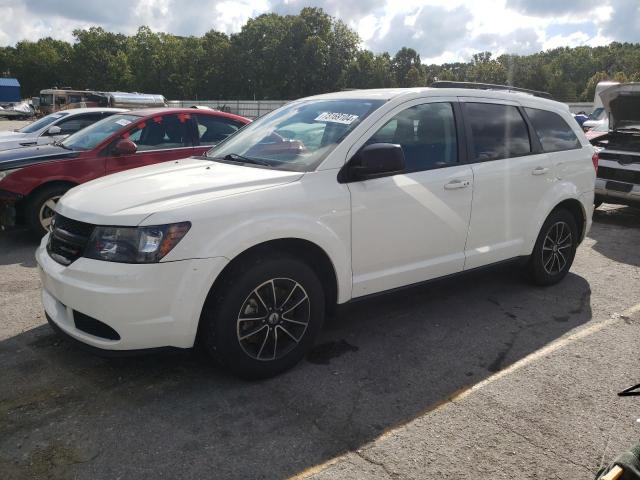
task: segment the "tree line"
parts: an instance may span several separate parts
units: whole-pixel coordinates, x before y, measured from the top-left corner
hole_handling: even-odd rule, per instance
[[[592,101],[596,84],[601,80],[640,81],[640,44],[614,42],[607,46],[595,47],[558,48],[529,55],[506,54],[495,57],[488,51],[474,55],[471,61],[436,65],[423,64],[415,48],[404,47],[393,55],[386,53],[376,54],[360,47],[361,42],[357,34],[342,21],[332,17],[319,8],[303,8],[298,15],[265,14],[249,20],[238,33],[229,35],[213,30],[201,36],[181,36],[154,32],[144,26],[131,36],[106,31],[99,27],[74,30],[74,43],[47,38],[36,41],[19,41],[16,45],[0,48],[0,75],[17,77],[21,83],[23,97],[36,96],[41,89],[55,86],[108,91],[120,90],[162,94],[169,99],[292,99],[314,94],[352,88],[429,86],[436,79],[504,84],[550,92],[555,98],[565,101]]]

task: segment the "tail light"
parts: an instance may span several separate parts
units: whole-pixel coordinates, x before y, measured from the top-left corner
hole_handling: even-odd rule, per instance
[[[593,165],[596,172],[597,174],[599,159],[599,154],[598,152],[594,152],[592,159]]]

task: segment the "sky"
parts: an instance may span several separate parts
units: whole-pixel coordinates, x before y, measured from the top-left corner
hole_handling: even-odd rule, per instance
[[[614,41],[640,42],[640,0],[314,0],[109,0],[0,0],[0,45],[12,45],[23,39],[34,40],[48,36],[72,42],[72,29],[98,25],[107,30],[131,34],[142,24],[155,30],[181,35],[201,35],[212,28],[229,34],[239,31],[247,19],[268,12],[284,14],[297,13],[305,6],[322,7],[326,12],[339,18],[357,31],[363,42],[362,46],[377,53],[387,51],[393,55],[402,46],[412,47],[419,52],[424,63],[441,63],[467,60],[475,53],[488,50],[498,55],[504,53],[527,54],[561,46],[604,45]]]

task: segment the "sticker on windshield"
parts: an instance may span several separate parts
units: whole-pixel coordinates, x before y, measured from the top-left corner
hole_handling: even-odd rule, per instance
[[[327,122],[338,123],[342,124],[349,125],[358,119],[358,115],[342,113],[322,112],[314,121],[323,122]]]
[[[123,126],[130,125],[128,124],[133,123],[129,120],[125,119],[120,119],[115,122],[115,123],[120,125]]]
[[[53,114],[55,115],[51,115],[51,118],[57,119],[62,117],[64,115],[58,114]]]

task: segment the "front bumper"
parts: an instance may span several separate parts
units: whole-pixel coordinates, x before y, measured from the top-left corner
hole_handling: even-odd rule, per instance
[[[20,195],[15,193],[0,189],[0,228],[14,226],[16,223],[16,203],[23,197]]]
[[[606,187],[607,180],[605,179],[597,178],[595,185],[595,194],[598,198],[600,200],[611,203],[639,206],[640,204],[640,185],[636,184],[632,184],[630,192],[624,192],[608,189]],[[617,182],[621,184],[626,182]]]
[[[46,314],[53,323],[68,336],[93,347],[108,350],[135,350],[167,347],[190,348],[194,343],[202,307],[213,282],[228,262],[225,258],[196,259],[152,264],[121,264],[81,258],[66,267],[55,262],[46,251],[47,234],[36,252],[36,258],[42,283],[42,300]],[[75,312],[86,315],[103,323],[115,330],[121,338],[113,340],[93,335],[77,328],[74,319]]]

